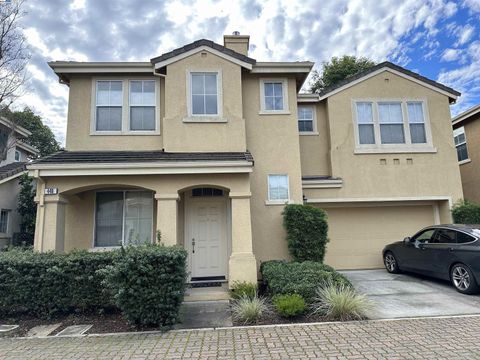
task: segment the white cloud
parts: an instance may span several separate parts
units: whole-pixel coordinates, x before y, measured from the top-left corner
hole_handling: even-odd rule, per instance
[[[460,29],[458,36],[458,40],[457,44],[459,45],[463,45],[469,41],[473,36],[475,32],[475,28],[471,25],[468,24],[466,25]]]
[[[447,49],[443,52],[442,57],[441,59],[444,61],[454,61],[458,59],[460,55],[461,51],[457,49],[453,49],[449,48],[450,49]]]

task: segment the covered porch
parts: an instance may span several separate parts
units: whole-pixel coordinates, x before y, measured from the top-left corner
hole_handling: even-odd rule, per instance
[[[103,251],[123,246],[153,242],[184,247],[188,253],[189,281],[196,284],[214,281],[231,285],[235,281],[257,282],[257,269],[252,243],[250,204],[250,174],[254,160],[247,156],[225,159],[224,154],[221,159],[171,162],[159,160],[136,167],[121,162],[98,164],[91,161],[83,163],[36,163],[30,166],[30,173],[38,179],[37,194],[37,222],[34,246],[37,251],[70,251],[74,249],[86,249],[90,251]]]

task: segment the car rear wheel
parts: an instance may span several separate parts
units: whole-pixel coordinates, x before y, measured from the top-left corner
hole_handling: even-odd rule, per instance
[[[456,264],[452,267],[450,275],[452,283],[458,292],[466,294],[473,294],[478,292],[479,288],[474,277],[472,271],[465,265],[460,263]]]
[[[393,253],[389,251],[387,251],[384,255],[384,263],[385,267],[389,273],[392,273],[397,274],[395,273],[400,273],[400,270],[398,266],[398,263]]]

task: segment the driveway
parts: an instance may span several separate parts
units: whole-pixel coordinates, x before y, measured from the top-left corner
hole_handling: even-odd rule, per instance
[[[390,274],[385,270],[367,270],[341,271],[349,279],[358,291],[367,295],[373,301],[374,305],[367,315],[371,319],[383,319],[413,317],[434,316],[480,314],[480,295],[464,295],[459,293],[447,282],[440,281],[426,277],[410,274]]]

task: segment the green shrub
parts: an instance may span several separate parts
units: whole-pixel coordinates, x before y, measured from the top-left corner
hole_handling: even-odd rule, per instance
[[[311,206],[295,204],[286,205],[283,214],[283,223],[287,233],[288,248],[294,260],[299,261],[316,261],[323,262],[324,258],[326,245],[328,241],[327,235],[328,229],[327,216],[325,211]]]
[[[234,320],[241,322],[245,324],[249,324],[256,323],[259,318],[265,313],[269,311],[269,309],[265,298],[261,298],[256,295],[252,298],[247,297],[249,296],[243,296],[233,302],[232,309],[232,316]]]
[[[352,286],[349,280],[329,266],[321,263],[309,261],[301,262],[289,262],[278,260],[262,262],[260,269],[263,280],[267,287],[267,291],[272,295],[285,294],[298,294],[302,296],[308,304],[314,300],[318,286],[328,281],[335,283],[344,284],[349,287]]]
[[[317,289],[317,296],[314,305],[314,312],[324,315],[334,320],[340,320],[344,321],[361,319],[365,318],[365,313],[372,305],[369,299],[364,295],[357,293],[354,288],[341,283],[327,282]]]
[[[305,301],[301,295],[295,294],[290,295],[276,295],[273,299],[273,303],[277,311],[281,316],[286,318],[298,316],[303,314],[306,309],[306,305]]]
[[[246,296],[251,299],[254,298],[257,293],[257,284],[247,282],[243,282],[235,281],[230,292],[232,298],[234,299],[238,299],[244,296]]]
[[[91,253],[84,251],[76,251],[69,254],[43,253],[38,253],[31,250],[23,250],[19,248],[12,248],[0,254],[0,315],[24,313],[42,317],[48,316],[61,312],[82,311],[90,309],[100,309],[114,306],[112,299],[103,289],[101,284],[102,276],[96,271],[112,264],[115,256],[114,252],[96,253]]]
[[[100,271],[104,278],[103,284],[110,290],[117,306],[129,322],[139,325],[157,325],[168,326],[173,324],[177,321],[179,309],[183,299],[186,287],[186,264],[187,252],[181,247],[169,247],[154,245],[130,247],[122,249],[122,254],[116,260],[114,264]]]
[[[480,224],[480,204],[473,203],[468,201],[460,201],[454,205],[452,211],[452,215],[454,223],[461,224]]]

